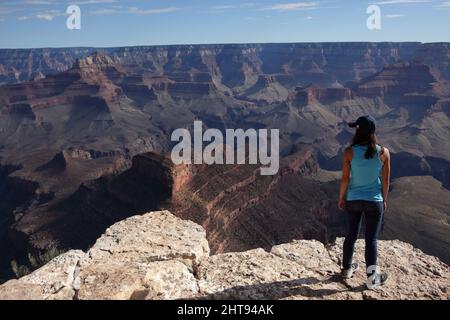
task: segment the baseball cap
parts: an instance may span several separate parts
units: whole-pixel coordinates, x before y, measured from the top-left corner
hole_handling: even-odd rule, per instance
[[[368,134],[375,133],[376,127],[376,122],[375,120],[372,116],[369,115],[360,117],[354,122],[348,123],[349,127],[356,128],[362,133],[364,134]]]

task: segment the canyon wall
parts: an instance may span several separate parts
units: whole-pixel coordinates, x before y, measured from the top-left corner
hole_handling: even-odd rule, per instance
[[[259,74],[272,74],[284,84],[292,82],[296,79],[308,82],[332,83],[336,80],[343,83],[353,80],[359,80],[380,70],[385,66],[403,60],[409,60],[419,51],[418,57],[426,57],[423,52],[427,50],[421,43],[362,43],[319,43],[263,44],[191,45],[124,47],[120,48],[80,48],[0,50],[0,84],[15,83],[61,72],[69,69],[78,58],[83,58],[95,52],[99,52],[109,55],[115,61],[135,69],[145,69],[155,73],[168,74],[177,81],[196,78],[198,82],[213,79],[229,87],[248,86],[257,82]],[[189,74],[195,69],[196,75]],[[211,75],[205,78],[204,74]]]

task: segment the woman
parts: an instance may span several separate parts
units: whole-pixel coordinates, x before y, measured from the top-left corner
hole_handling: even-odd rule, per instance
[[[376,127],[375,120],[370,116],[359,117],[355,123],[350,123],[349,127],[357,127],[351,146],[346,149],[343,156],[343,171],[338,204],[340,210],[346,211],[348,218],[348,232],[344,242],[343,251],[343,269],[342,274],[343,278],[351,278],[358,267],[356,263],[351,263],[354,251],[354,246],[359,233],[363,213],[365,217],[365,253],[366,271],[368,278],[367,286],[371,288],[384,284],[387,279],[387,274],[380,272],[377,266],[377,240],[383,221],[383,214],[387,207],[387,198],[389,189],[390,169],[390,154],[388,149],[378,145],[375,133]]]

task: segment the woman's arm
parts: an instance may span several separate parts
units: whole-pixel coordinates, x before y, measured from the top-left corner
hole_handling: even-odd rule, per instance
[[[388,149],[387,148],[383,148],[383,155],[382,153],[381,159],[383,162],[381,181],[382,183],[382,193],[384,205],[384,208],[386,211],[387,207],[387,201],[390,183],[390,153]]]
[[[338,206],[340,210],[344,210],[345,208],[346,195],[348,187],[350,180],[350,165],[352,157],[352,148],[348,148],[344,150],[343,158],[342,177],[340,185],[339,197],[339,201]]]

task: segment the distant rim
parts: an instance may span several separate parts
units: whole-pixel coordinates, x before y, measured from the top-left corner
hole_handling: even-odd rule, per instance
[[[216,43],[202,43],[158,44],[151,44],[147,45],[143,44],[135,45],[105,46],[84,46],[62,47],[30,47],[0,48],[1,51],[12,50],[34,50],[67,49],[107,49],[130,48],[147,48],[170,47],[181,47],[192,46],[199,47],[203,46],[207,47],[222,46],[247,46],[270,45],[307,45],[330,44],[405,44],[428,45],[436,45],[441,44],[450,45],[450,42],[431,42],[409,41],[331,41],[321,42],[316,42],[255,42],[257,43],[249,42],[250,43],[244,42]]]

